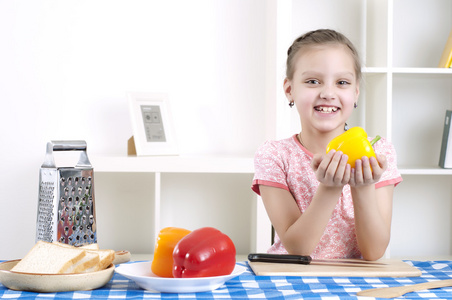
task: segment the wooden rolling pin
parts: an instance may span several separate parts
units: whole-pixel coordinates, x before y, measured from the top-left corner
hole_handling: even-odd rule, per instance
[[[399,297],[407,293],[417,291],[437,288],[444,287],[452,286],[452,278],[447,280],[441,280],[411,285],[402,286],[386,288],[380,288],[364,290],[357,293],[358,296],[363,296],[383,298],[392,298]]]

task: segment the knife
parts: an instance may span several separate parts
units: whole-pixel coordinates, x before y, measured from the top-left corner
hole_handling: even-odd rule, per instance
[[[250,253],[248,256],[248,260],[251,262],[259,262],[276,263],[299,264],[310,265],[308,264],[331,265],[354,266],[383,266],[387,264],[376,262],[366,261],[362,260],[340,259],[313,259],[309,256],[286,254],[280,254],[258,253]]]

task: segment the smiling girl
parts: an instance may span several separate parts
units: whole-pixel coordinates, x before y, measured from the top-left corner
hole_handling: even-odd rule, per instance
[[[347,162],[348,156],[339,151],[324,152],[328,143],[347,129],[346,122],[357,106],[361,73],[359,57],[352,43],[344,35],[332,30],[323,29],[309,32],[296,39],[288,51],[286,77],[284,81],[284,90],[290,106],[295,106],[299,114],[302,129],[300,133],[283,140],[266,142],[257,152],[255,158],[255,173],[252,189],[261,196],[268,215],[276,232],[274,243],[268,252],[309,255],[313,258],[363,258],[367,260],[375,260],[382,257],[389,243],[391,226],[393,189],[402,179],[397,169],[396,154],[393,145],[383,138],[373,146],[378,159],[364,157],[356,161],[353,170]]]

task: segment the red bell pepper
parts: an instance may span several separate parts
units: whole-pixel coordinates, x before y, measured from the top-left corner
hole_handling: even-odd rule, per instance
[[[211,227],[204,227],[193,231],[181,239],[174,248],[173,257],[173,277],[178,278],[205,277],[227,275],[231,274],[235,266],[236,260],[236,250],[233,242],[227,235],[216,229]]]

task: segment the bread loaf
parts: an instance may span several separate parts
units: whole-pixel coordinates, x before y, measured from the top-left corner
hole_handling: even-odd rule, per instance
[[[86,254],[86,250],[75,248],[65,248],[52,243],[42,241],[38,241],[24,258],[10,270],[16,272],[36,273],[51,274],[57,274],[66,272],[70,267],[84,258]]]
[[[79,273],[97,271],[105,269],[112,263],[115,257],[115,251],[107,249],[100,250],[97,244],[94,244],[78,247],[56,242],[51,243],[42,241],[38,241],[25,257],[10,270],[16,272],[37,273],[50,274]]]
[[[98,254],[93,252],[87,251],[85,249],[85,256],[79,261],[71,266],[64,272],[62,273],[81,273],[93,268],[94,271],[101,270],[96,268],[99,266],[100,258]]]
[[[106,269],[113,261],[115,257],[115,251],[108,249],[100,249],[97,243],[89,244],[78,247],[86,251],[87,257],[85,263],[80,262],[76,265],[80,266],[74,266],[73,270],[69,270],[71,271],[75,270],[74,274],[75,273],[89,272],[101,270]],[[76,248],[73,246],[57,242],[53,242],[63,247],[72,248]],[[88,260],[88,257],[92,259]]]

